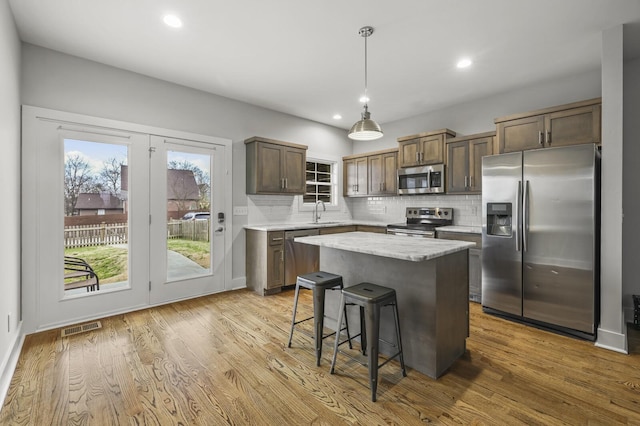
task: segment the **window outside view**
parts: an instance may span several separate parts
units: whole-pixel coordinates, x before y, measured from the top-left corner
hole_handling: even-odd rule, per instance
[[[64,284],[65,294],[71,294],[95,291],[109,287],[124,286],[128,285],[128,236],[127,171],[128,147],[123,145],[64,139]]]
[[[211,156],[206,154],[197,154],[179,151],[167,151],[167,280],[176,280],[210,274],[211,269]]]
[[[117,288],[128,287],[129,251],[128,149],[125,145],[64,139],[64,284],[65,296]],[[211,201],[210,156],[174,151],[167,151],[167,197],[165,214],[167,223],[167,279],[173,280],[209,274],[211,270],[211,222],[210,217]]]
[[[334,193],[335,179],[333,175],[333,164],[329,162],[317,161],[306,161],[306,190],[302,200],[306,204],[314,204],[320,200],[327,204],[334,204]]]

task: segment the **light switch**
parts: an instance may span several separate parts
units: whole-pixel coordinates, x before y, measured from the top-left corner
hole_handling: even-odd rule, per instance
[[[248,207],[244,206],[234,206],[233,209],[233,215],[236,216],[244,216],[248,215]]]

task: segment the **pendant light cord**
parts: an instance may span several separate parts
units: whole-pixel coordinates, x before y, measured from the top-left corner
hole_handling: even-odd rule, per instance
[[[365,46],[365,73],[364,71],[365,89],[364,93],[365,99],[365,108],[368,104],[368,97],[367,93],[368,79],[368,71],[367,73],[368,66],[367,45],[368,34],[364,36]]]

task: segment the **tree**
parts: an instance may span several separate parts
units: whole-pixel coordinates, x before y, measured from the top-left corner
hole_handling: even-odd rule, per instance
[[[121,169],[125,162],[122,160],[118,160],[114,157],[111,157],[103,162],[103,165],[98,177],[102,188],[115,196],[120,196],[121,190]]]
[[[75,154],[67,157],[65,161],[64,195],[65,199],[64,201],[65,215],[70,216],[74,214],[75,210],[75,205],[79,194],[83,192],[90,192],[98,190],[99,188],[92,173],[88,162],[79,155]]]

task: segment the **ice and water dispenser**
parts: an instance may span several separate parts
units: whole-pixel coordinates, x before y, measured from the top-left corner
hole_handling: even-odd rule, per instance
[[[511,237],[512,233],[512,203],[487,203],[487,234],[497,236]]]

